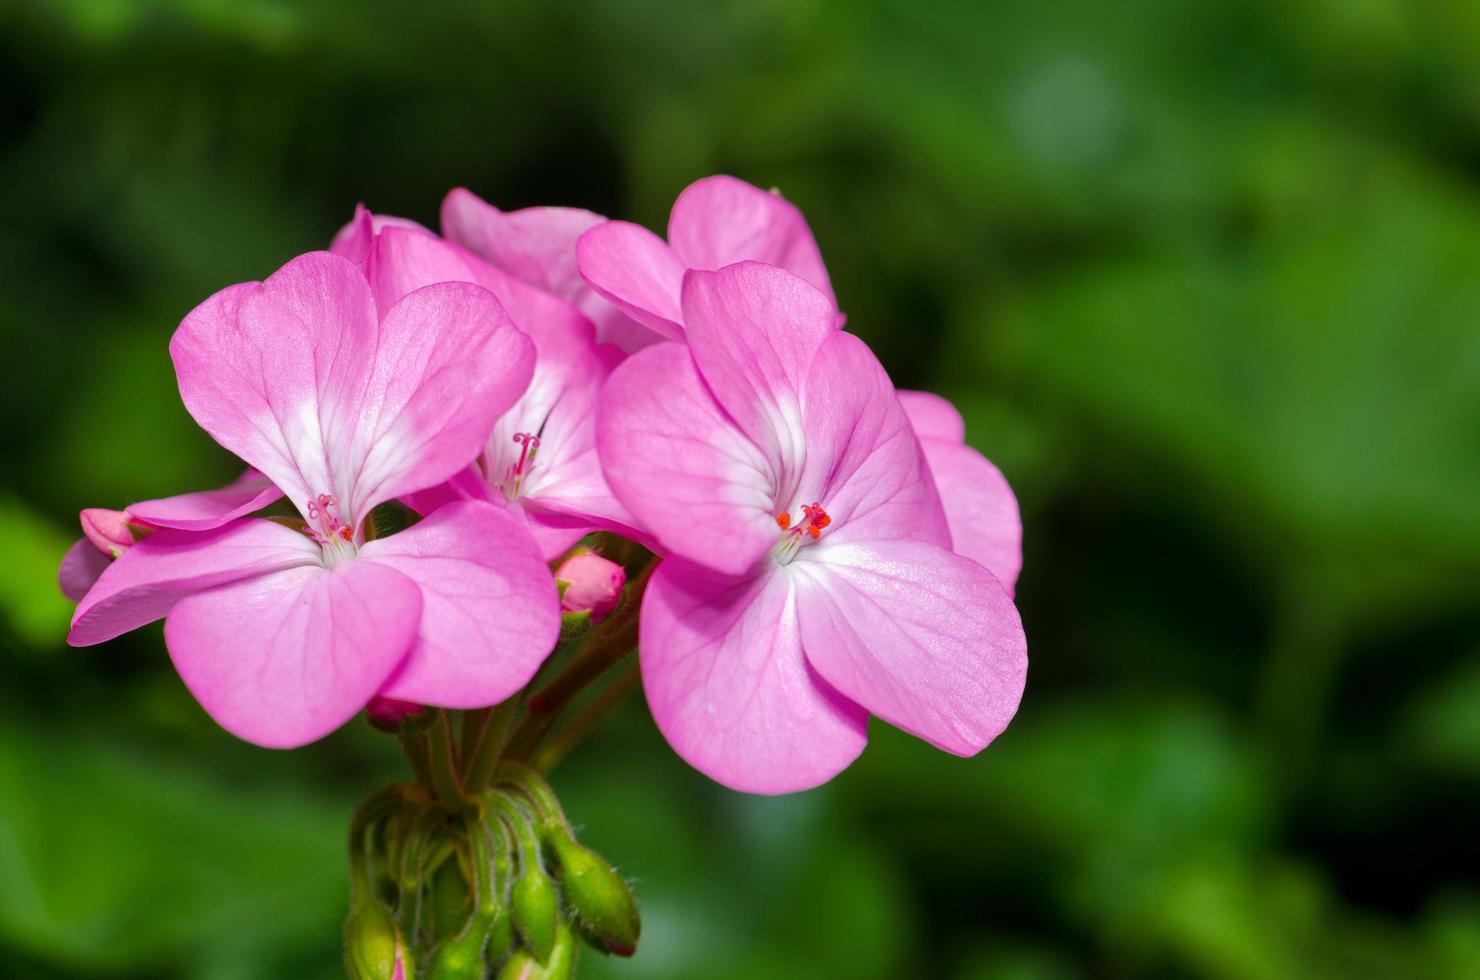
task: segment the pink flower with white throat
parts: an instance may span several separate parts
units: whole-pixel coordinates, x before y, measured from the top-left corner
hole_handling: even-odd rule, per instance
[[[731,176],[719,175],[698,180],[680,193],[671,210],[666,241],[641,226],[626,221],[608,221],[587,231],[577,243],[576,254],[580,272],[596,291],[639,322],[666,339],[681,340],[684,335],[684,313],[680,295],[684,274],[688,269],[713,270],[742,261],[759,261],[790,271],[816,288],[835,306],[836,302],[818,246],[801,212],[777,191],[765,191]]]
[[[860,339],[838,330],[832,299],[785,270],[749,262],[683,276],[681,309],[688,344],[661,344],[632,356],[614,372],[602,397],[597,440],[609,483],[669,553],[646,590],[640,621],[640,654],[648,705],[670,744],[697,769],[738,790],[775,793],[817,786],[847,766],[863,748],[870,713],[959,756],[975,754],[1005,728],[1015,712],[1026,679],[1026,643],[1017,612],[1003,583],[979,563],[953,553],[947,519],[908,419],[884,371]]]
[[[498,270],[465,249],[403,219],[372,216],[361,207],[352,223],[335,238],[335,248],[348,255],[362,255],[366,274],[381,310],[388,309],[411,291],[434,282],[474,282],[495,293],[520,330],[532,339],[536,353],[534,371],[523,393],[499,415],[477,461],[446,484],[407,498],[413,507],[425,513],[451,499],[481,499],[508,506],[526,522],[548,561],[559,557],[584,535],[599,528],[627,532],[634,520],[606,486],[595,445],[595,410],[598,390],[621,355],[615,348],[595,341],[593,324],[569,303]]]
[[[366,519],[377,504],[446,480],[478,452],[495,420],[522,392],[532,372],[534,351],[489,291],[465,282],[430,285],[379,312],[361,268],[329,253],[311,253],[293,260],[264,282],[236,285],[213,295],[185,318],[170,344],[183,400],[192,415],[219,443],[253,466],[289,498],[303,519],[297,529],[272,520],[242,518],[205,531],[162,528],[140,541],[104,572],[77,608],[68,642],[88,646],[165,616],[166,643],[180,676],[208,713],[232,733],[263,746],[292,747],[317,739],[342,724],[376,695],[448,708],[495,704],[524,685],[553,646],[559,629],[558,594],[533,540],[520,522],[485,502],[458,501],[391,538],[372,539]]]

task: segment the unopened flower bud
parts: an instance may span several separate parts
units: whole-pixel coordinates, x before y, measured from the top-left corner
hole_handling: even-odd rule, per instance
[[[557,862],[565,901],[583,934],[594,944],[610,953],[626,957],[634,953],[641,930],[641,922],[635,899],[626,883],[602,857],[575,840],[566,827],[552,822],[546,826],[546,837]]]
[[[482,980],[486,975],[484,952],[488,937],[485,930],[469,930],[445,940],[433,956],[430,975],[433,980]]]
[[[347,973],[352,980],[410,980],[407,954],[390,910],[376,898],[365,898],[352,910],[345,927],[345,957]]]
[[[426,709],[422,704],[376,695],[372,698],[367,706],[368,719],[372,726],[383,731],[394,732],[400,729],[407,719],[424,713]]]
[[[498,974],[498,980],[545,980],[548,976],[548,970],[540,963],[526,950],[519,949],[514,951]]]
[[[540,864],[538,847],[521,854],[520,870],[512,885],[510,902],[513,925],[522,943],[541,964],[547,963],[554,949],[559,921],[559,899],[554,883]]]
[[[566,583],[562,591],[561,604],[562,610],[568,613],[590,612],[591,622],[598,622],[617,606],[626,580],[626,573],[622,566],[590,551],[583,550],[573,554],[560,564],[554,574],[558,582]]]
[[[131,528],[129,515],[124,511],[101,508],[89,508],[81,511],[79,517],[84,536],[101,553],[115,559],[121,557],[137,540]]]
[[[526,950],[516,950],[498,974],[498,980],[570,980],[574,977],[579,948],[574,932],[567,923],[560,922],[556,938],[548,963],[541,964]]]

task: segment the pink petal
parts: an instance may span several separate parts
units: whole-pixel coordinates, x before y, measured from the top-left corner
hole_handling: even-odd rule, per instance
[[[249,468],[236,481],[220,489],[196,492],[141,502],[130,506],[127,512],[133,517],[155,526],[189,530],[209,530],[254,512],[280,499],[284,494],[267,477]]]
[[[263,283],[240,284],[218,292],[186,316],[169,345],[184,402],[194,418],[218,442],[267,476],[302,510],[311,497],[328,491],[347,501],[355,462],[344,457],[354,435],[374,359],[379,331],[371,293],[360,270],[348,260],[319,251],[295,258]]]
[[[818,246],[800,211],[775,191],[768,192],[730,176],[718,175],[696,181],[683,191],[674,204],[669,220],[668,241],[674,252],[688,268],[711,270],[749,259],[777,266],[799,276],[823,293],[832,307],[837,305]]]
[[[720,571],[738,574],[750,568],[776,541],[777,531],[771,511],[773,478],[769,461],[718,407],[699,375],[686,346],[665,342],[637,353],[617,368],[602,391],[597,419],[597,444],[605,477],[621,502],[665,548]]]
[[[680,560],[667,559],[657,569],[645,593],[640,622],[640,656],[645,692],[654,719],[670,744],[691,766],[733,789],[758,793],[784,793],[818,786],[849,765],[865,747],[867,715],[821,682],[802,656],[795,599],[789,576],[770,571],[745,579],[722,577]]]
[[[952,550],[981,564],[993,573],[1011,596],[1022,564],[1022,528],[1017,501],[1001,472],[979,452],[958,442],[927,438],[922,440],[922,446],[944,508],[951,535]]]
[[[683,316],[695,363],[716,400],[777,468],[776,486],[784,500],[794,489],[805,453],[801,429],[800,389],[813,359],[823,342],[834,335],[832,303],[808,283],[778,268],[745,261],[714,272],[689,271],[683,284]]]
[[[594,447],[594,403],[598,389],[609,370],[608,361],[598,352],[591,323],[568,303],[495,269],[458,246],[421,231],[389,228],[376,237],[366,271],[382,308],[420,286],[441,281],[479,282],[509,302],[508,309],[515,323],[534,343],[537,355],[532,377],[522,396],[496,421],[488,443],[489,472],[499,475],[518,458],[515,434],[540,433],[539,467],[532,482],[526,482],[526,494],[552,496],[551,506],[571,512],[588,503],[602,518],[601,525],[621,521],[626,515],[604,484]],[[450,482],[409,496],[406,502],[424,514],[455,496],[487,500],[490,493],[456,486],[457,475]],[[563,552],[573,538],[563,531],[554,535],[562,544],[554,545],[536,530],[538,538]]]
[[[440,210],[443,234],[526,282],[568,299],[577,297],[585,287],[576,264],[575,243],[585,231],[606,220],[601,216],[579,208],[536,207],[505,213],[463,188],[456,188],[447,195]]]
[[[948,400],[931,392],[908,390],[898,390],[897,395],[916,434],[922,439],[930,437],[959,442],[964,441],[965,433],[964,422],[959,412]]]
[[[453,476],[480,452],[496,419],[514,403],[529,382],[536,357],[532,343],[511,322],[491,293],[470,283],[446,282],[418,289],[397,303],[382,322],[379,348],[347,458],[357,461],[349,513],[362,515],[379,502],[432,486]]]
[[[484,263],[477,265],[479,283],[496,295],[518,327],[530,337],[540,351],[563,346],[588,346],[595,342],[595,329],[589,319],[571,303]]]
[[[443,235],[469,249],[519,281],[537,288],[533,290],[569,302],[594,324],[599,338],[630,353],[659,339],[651,330],[637,323],[597,293],[580,275],[576,255],[576,243],[583,233],[607,219],[586,210],[574,208],[539,207],[504,213],[465,189],[459,187],[448,194],[442,206]],[[484,283],[494,290],[523,330],[524,325],[513,299],[497,287]]]
[[[228,583],[302,565],[321,563],[322,548],[304,535],[271,521],[246,519],[206,532],[190,532],[168,529],[158,531],[139,541],[122,557],[107,567],[76,609],[68,642],[75,647],[99,643],[164,617],[178,601],[194,593]]]
[[[593,345],[596,333],[590,321],[572,304],[496,268],[462,246],[439,238],[421,227],[390,226],[376,234],[368,254],[366,273],[382,314],[415,289],[441,282],[471,282],[492,291],[518,328],[532,339],[540,351]]]
[[[484,456],[485,471],[493,482],[502,484],[519,461],[525,435],[538,434],[539,444],[533,468],[522,481],[519,499],[521,506],[575,520],[563,522],[565,527],[625,531],[634,527],[636,520],[616,499],[602,472],[596,446],[597,397],[614,363],[610,348],[584,340],[574,341],[546,336],[534,339],[540,352],[534,375],[523,397],[497,421]]]
[[[475,465],[471,465],[459,471],[446,481],[431,487],[405,495],[401,501],[421,516],[429,515],[440,507],[460,500],[491,500],[489,489]]]
[[[389,697],[449,708],[474,708],[499,703],[525,685],[553,649],[560,631],[559,596],[553,578],[534,541],[520,521],[495,505],[472,501],[450,504],[402,533],[366,543],[359,552],[362,559],[396,569],[418,585],[423,597],[418,639],[404,666],[379,693]]]
[[[867,346],[852,334],[833,332],[813,362],[806,384],[804,405],[807,457],[800,497],[820,502],[833,520],[823,537],[835,541],[910,539],[949,547],[950,539],[944,512],[926,468],[922,451],[885,372]]]
[[[598,293],[643,325],[669,339],[683,339],[679,298],[685,267],[672,253],[662,239],[638,225],[620,221],[609,221],[586,232],[577,243],[576,252],[580,272]]]
[[[595,529],[589,520],[574,518],[556,513],[544,511],[526,504],[511,506],[511,513],[520,519],[536,544],[538,551],[547,562],[554,562],[564,555],[584,537]]]
[[[353,218],[338,230],[332,240],[329,251],[357,263],[364,263],[367,259],[373,239],[372,215],[363,203],[357,203]]]
[[[419,230],[427,234],[432,233],[418,222],[399,217],[372,213],[360,202],[356,207],[353,218],[337,232],[332,241],[329,251],[361,265],[366,263],[375,236],[385,228],[406,228]]]
[[[533,351],[489,292],[467,283],[441,283],[411,293],[378,322],[369,286],[350,261],[325,253],[311,253],[290,262],[261,285],[247,284],[220,292],[187,316],[170,344],[184,400],[195,419],[223,445],[262,471],[305,513],[309,499],[324,492],[337,496],[346,523],[358,522],[379,501],[439,483],[475,457],[494,420],[521,392],[532,368]]]
[[[425,286],[443,282],[479,283],[479,275],[474,263],[483,264],[474,257],[422,228],[388,227],[374,235],[367,254],[365,272],[381,316],[385,316],[395,304],[410,293]]]
[[[415,585],[399,572],[373,562],[349,558],[327,569],[320,565],[289,569],[212,589],[181,600],[166,619],[165,636],[170,655],[184,683],[211,717],[232,734],[263,747],[291,748],[317,740],[353,718],[405,658],[415,639],[422,598]]]
[[[102,553],[86,538],[81,538],[72,545],[64,555],[58,571],[58,583],[63,594],[74,602],[82,600],[102,573],[111,563],[111,559]]]
[[[807,660],[836,690],[880,718],[958,756],[975,754],[1000,733],[1015,714],[1024,686],[1027,666],[1026,643],[1019,615],[1001,584],[981,565],[936,546],[905,541],[846,545],[828,541],[826,534],[816,547],[804,548],[790,567],[803,577],[797,586],[798,615]]]

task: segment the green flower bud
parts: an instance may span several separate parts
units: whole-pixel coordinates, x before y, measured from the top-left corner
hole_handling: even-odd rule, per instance
[[[600,949],[624,957],[634,954],[641,929],[640,917],[634,896],[626,883],[606,861],[593,851],[576,841],[566,825],[550,819],[544,826],[545,835],[556,860],[565,901],[583,934]]]
[[[531,815],[509,797],[496,790],[489,792],[485,798],[517,842],[519,866],[511,887],[510,906],[513,928],[523,944],[541,964],[547,962],[555,943],[560,904],[556,886],[544,869],[540,842],[531,823]]]
[[[502,825],[496,819],[491,827],[486,827],[487,840],[491,839],[493,846],[493,857],[489,899],[496,907],[490,928],[487,957],[489,964],[496,964],[508,956],[513,944],[513,929],[510,911],[506,901],[508,887],[512,874],[512,850],[509,838]]]
[[[444,860],[432,875],[428,892],[430,900],[431,923],[433,934],[438,937],[449,937],[463,932],[469,917],[472,903],[468,883],[458,860],[449,858]]]
[[[576,935],[570,924],[562,921],[558,930],[555,944],[546,966],[546,980],[571,980],[575,975],[575,970],[580,948]]]
[[[345,923],[345,955],[346,971],[351,980],[410,980],[411,971],[405,949],[390,910],[381,902],[372,898],[366,898],[356,904]]]
[[[508,910],[502,909],[490,927],[486,957],[489,964],[495,964],[500,962],[511,953],[514,943],[514,938],[512,920]]]
[[[486,975],[484,956],[485,934],[465,934],[450,938],[439,947],[433,956],[431,975],[432,980],[482,980]]]
[[[545,980],[548,976],[548,971],[526,950],[520,949],[515,951],[497,975],[497,980]]]
[[[498,974],[498,980],[573,980],[580,945],[570,925],[561,922],[548,961],[542,964],[527,950],[516,950]]]
[[[522,943],[533,953],[540,963],[548,962],[555,943],[559,917],[559,898],[554,884],[541,865],[538,846],[527,850],[521,849],[521,868],[512,885],[511,906],[513,925]]]

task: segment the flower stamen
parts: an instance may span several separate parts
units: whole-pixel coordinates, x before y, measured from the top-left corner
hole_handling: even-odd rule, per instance
[[[513,435],[513,441],[521,447],[519,459],[508,468],[500,485],[506,497],[512,501],[520,497],[524,480],[534,468],[535,460],[541,441],[536,434],[520,432]]]
[[[335,513],[340,503],[333,495],[322,493],[308,501],[306,510],[309,521],[317,523],[317,528],[312,524],[304,525],[301,531],[323,547],[327,563],[331,564],[340,558],[352,556],[354,552],[354,535],[352,527],[343,523]]]
[[[775,520],[782,533],[777,543],[772,549],[772,556],[781,564],[786,564],[794,557],[797,551],[807,538],[815,541],[820,538],[822,531],[832,523],[831,518],[819,502],[801,505],[802,515],[801,521],[794,525],[789,511],[784,511],[776,515]]]

